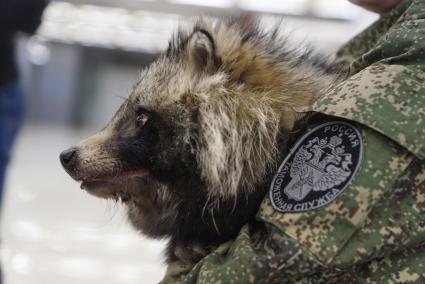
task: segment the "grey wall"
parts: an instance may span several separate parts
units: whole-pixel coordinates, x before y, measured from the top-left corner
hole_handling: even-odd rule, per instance
[[[33,47],[27,38],[21,38],[19,44],[18,61],[20,66],[22,81],[27,94],[27,121],[33,123],[41,123],[64,124],[97,128],[103,126],[111,117],[121,103],[123,97],[127,97],[132,86],[136,79],[141,68],[153,60],[155,55],[144,53],[83,46],[63,43],[43,42],[44,47],[48,49],[48,59],[41,63],[37,59],[31,50]]]

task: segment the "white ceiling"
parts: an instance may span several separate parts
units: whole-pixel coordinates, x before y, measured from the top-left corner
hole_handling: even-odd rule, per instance
[[[39,31],[41,37],[48,40],[80,44],[84,45],[154,52],[164,49],[170,36],[179,24],[191,21],[192,17],[203,14],[224,15],[242,13],[259,13],[264,20],[284,18],[284,25],[303,39],[307,38],[324,47],[336,47],[377,17],[372,14],[364,11],[345,0],[287,0],[283,1],[267,0],[156,0],[69,0],[67,1],[53,1],[46,10],[43,23]]]

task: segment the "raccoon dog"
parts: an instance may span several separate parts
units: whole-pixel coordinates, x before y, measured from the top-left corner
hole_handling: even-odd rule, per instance
[[[94,196],[121,201],[127,207],[129,219],[136,229],[151,238],[170,238],[167,253],[169,263],[181,256],[180,252],[192,253],[190,247],[201,247],[202,254],[189,256],[195,262],[212,248],[235,237],[243,225],[255,221],[255,215],[273,177],[274,172],[286,153],[287,145],[295,126],[305,116],[294,110],[310,105],[334,84],[339,68],[316,55],[307,48],[295,48],[279,35],[279,30],[264,31],[255,24],[236,19],[214,21],[203,17],[189,30],[181,30],[171,39],[168,49],[152,64],[142,71],[129,96],[109,123],[104,129],[61,154],[61,162],[72,178],[82,182],[81,187]]]

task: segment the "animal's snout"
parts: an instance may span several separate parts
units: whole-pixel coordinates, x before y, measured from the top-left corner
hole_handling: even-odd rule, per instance
[[[73,172],[75,171],[76,165],[78,158],[78,153],[77,148],[73,147],[63,151],[60,155],[60,160],[62,165],[68,173],[72,175]]]

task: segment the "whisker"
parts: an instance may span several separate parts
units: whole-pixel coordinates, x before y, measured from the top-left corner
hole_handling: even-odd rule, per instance
[[[214,209],[212,209],[210,210],[211,214],[213,223],[215,229],[219,236],[220,234],[221,236],[221,232],[220,232],[215,220],[214,211]]]
[[[205,211],[209,203],[210,197],[210,195],[208,195],[208,197],[206,201],[204,206],[203,207],[201,216],[203,220],[203,218],[205,213]]]

